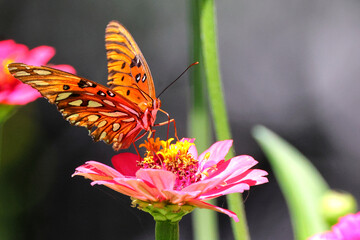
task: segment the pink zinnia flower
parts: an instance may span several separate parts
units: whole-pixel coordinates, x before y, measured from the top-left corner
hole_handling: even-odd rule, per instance
[[[19,62],[37,66],[46,65],[51,58],[55,55],[55,48],[48,46],[40,46],[30,50],[28,47],[22,44],[18,44],[12,40],[0,41],[0,104],[23,105],[35,100],[41,96],[38,91],[16,79],[9,73],[7,66],[13,62]],[[69,65],[52,65],[52,67],[75,74],[75,69]]]
[[[317,234],[308,239],[311,240],[360,240],[360,212],[359,212],[355,214],[349,214],[341,218],[340,219],[338,223],[332,226],[332,230],[324,233]]]
[[[167,205],[190,206],[209,209],[224,213],[238,221],[236,213],[210,204],[204,201],[228,194],[248,190],[252,186],[268,182],[265,170],[249,169],[258,163],[252,157],[244,155],[235,157],[229,160],[224,160],[232,144],[232,140],[228,140],[217,142],[199,156],[192,139],[183,139],[174,144],[170,144],[172,140],[160,141],[151,138],[139,147],[145,147],[147,151],[143,160],[137,154],[127,153],[121,153],[111,158],[115,169],[98,162],[90,161],[76,169],[75,175],[80,175],[93,180],[92,185],[101,184],[121,193],[130,196],[141,208],[140,203],[146,203],[152,206],[165,207]]]

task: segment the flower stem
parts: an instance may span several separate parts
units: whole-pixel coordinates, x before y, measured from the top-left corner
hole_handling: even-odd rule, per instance
[[[211,126],[209,118],[209,112],[206,93],[206,84],[204,76],[204,70],[201,64],[192,69],[191,74],[191,104],[189,118],[189,135],[195,137],[198,151],[203,152],[210,145],[211,133]],[[218,223],[216,215],[216,212],[203,209],[195,209],[192,215],[194,238],[196,240],[215,240],[219,239],[218,228]],[[200,34],[200,2],[196,1],[190,0],[191,16],[190,27],[192,31],[192,38],[190,41],[192,44],[191,61],[197,61],[202,62],[202,54]],[[208,203],[215,204],[216,200],[210,200]]]
[[[200,4],[200,32],[202,48],[202,53],[208,89],[211,110],[214,122],[215,132],[218,140],[230,139],[231,137],[230,127],[227,115],[226,107],[222,87],[218,57],[217,46],[216,21],[216,17],[214,0],[198,0]],[[243,240],[250,239],[247,226],[243,202],[241,194],[232,194],[227,196],[230,209],[236,213],[240,221],[236,223],[232,221],[233,232],[236,240]],[[230,151],[228,157],[234,157],[234,151]]]
[[[156,221],[155,232],[155,240],[178,240],[179,238],[179,222],[163,221]]]
[[[0,167],[2,163],[1,159],[2,155],[2,150],[3,132],[3,128],[4,124],[8,118],[10,118],[14,112],[14,106],[12,105],[6,105],[0,104]]]

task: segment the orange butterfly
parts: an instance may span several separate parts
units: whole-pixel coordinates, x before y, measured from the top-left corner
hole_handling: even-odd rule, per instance
[[[75,125],[87,127],[95,142],[101,140],[113,145],[114,150],[125,149],[148,132],[152,132],[157,113],[159,110],[167,114],[169,121],[155,125],[158,126],[175,122],[167,113],[160,109],[161,101],[156,97],[154,85],[150,70],[139,48],[130,33],[118,21],[112,21],[107,25],[105,37],[108,65],[108,82],[109,88],[81,77],[45,66],[39,67],[18,63],[9,64],[8,69],[14,77],[38,90],[51,103],[56,104],[58,109],[66,120]],[[137,137],[143,129],[146,132]]]

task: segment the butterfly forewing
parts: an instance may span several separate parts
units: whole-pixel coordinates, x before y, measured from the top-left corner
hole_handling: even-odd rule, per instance
[[[148,102],[156,98],[154,85],[150,70],[139,48],[131,35],[121,24],[116,21],[112,21],[107,25],[105,39],[108,63],[108,85],[115,91],[137,104]]]
[[[83,126],[88,128],[95,141],[102,140],[113,145],[114,149],[128,148],[142,129],[137,126],[137,120],[141,115],[141,111],[138,106],[121,95],[95,82],[55,69],[48,67],[39,67],[31,66],[19,63],[11,63],[8,68],[12,75],[23,82],[30,85],[36,89],[46,98],[52,103],[57,105],[58,109],[62,114],[64,118],[74,125]]]

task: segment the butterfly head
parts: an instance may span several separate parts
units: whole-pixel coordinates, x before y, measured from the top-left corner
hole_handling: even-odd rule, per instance
[[[152,105],[153,109],[159,109],[161,106],[161,102],[159,98],[154,98],[156,99],[153,99]]]
[[[160,99],[156,98],[155,99],[151,99],[153,100],[147,102],[143,102],[138,105],[143,112],[147,111],[145,110],[149,110],[151,111],[156,109],[156,111],[161,107],[161,103]]]

